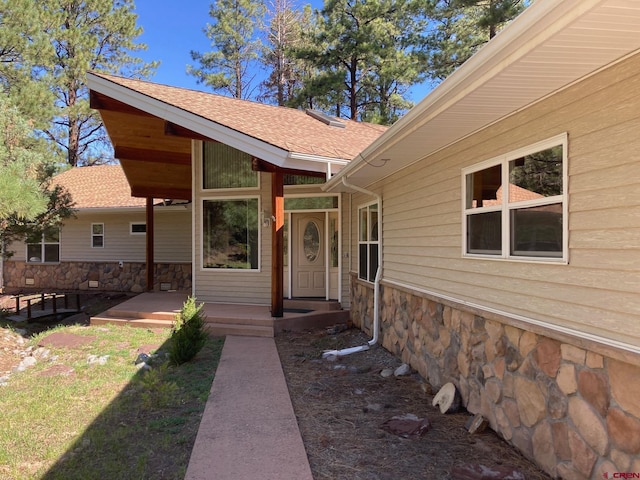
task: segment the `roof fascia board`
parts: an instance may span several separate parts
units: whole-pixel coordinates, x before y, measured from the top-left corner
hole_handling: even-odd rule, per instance
[[[290,152],[230,128],[154,98],[148,95],[118,84],[89,72],[87,76],[87,81],[89,88],[143,111],[176,124],[212,139],[222,141],[226,144],[268,162],[284,168],[297,168],[290,165],[288,159],[298,157],[311,161],[327,163],[328,161],[335,162],[334,159]]]
[[[495,37],[448,77],[389,129],[368,146],[348,165],[344,168],[326,184],[324,189],[328,191],[341,188],[341,177],[351,175],[359,170],[368,166],[366,159],[383,154],[387,149],[401,141],[423,125],[493,78],[554,35],[595,7],[604,0],[537,0]]]

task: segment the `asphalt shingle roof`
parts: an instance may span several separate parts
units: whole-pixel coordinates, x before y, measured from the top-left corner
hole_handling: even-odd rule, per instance
[[[131,190],[121,165],[99,165],[101,166],[79,167],[70,169],[54,177],[54,183],[65,187],[71,194],[75,203],[74,208],[82,209],[91,208],[143,207],[147,204],[145,198],[136,198],[131,196]]]
[[[384,132],[389,127],[343,119],[338,119],[346,126],[343,128],[330,126],[312,117],[301,110],[270,105],[203,92],[92,72],[97,76],[121,86],[239,132],[289,152],[350,160],[354,158]]]

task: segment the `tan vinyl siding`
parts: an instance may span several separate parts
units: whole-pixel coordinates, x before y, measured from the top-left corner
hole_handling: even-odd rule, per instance
[[[220,198],[228,196],[248,198],[260,195],[259,211],[271,211],[271,181],[270,174],[261,173],[260,189],[207,192],[203,192],[199,187],[202,183],[198,179],[196,184],[194,207],[195,211],[194,238],[195,242],[195,262],[193,271],[196,297],[199,301],[244,304],[259,304],[266,305],[270,304],[271,296],[271,229],[259,225],[260,245],[261,256],[258,270],[202,269],[202,199],[211,197]],[[196,178],[199,179],[201,174],[201,149],[196,145],[194,150]]]
[[[433,155],[370,187],[383,194],[384,279],[388,281],[443,295],[476,305],[640,345],[640,235],[640,101],[640,54],[631,58]],[[462,258],[461,169],[557,135],[568,132],[569,210],[569,264]],[[357,270],[357,231],[353,231],[351,238],[352,269]],[[357,229],[357,202],[354,195],[353,222]]]
[[[191,208],[177,207],[177,211],[172,210],[156,212],[154,219],[155,229],[154,237],[155,251],[155,255],[154,259],[156,263],[191,263],[192,258],[191,251],[192,241]]]

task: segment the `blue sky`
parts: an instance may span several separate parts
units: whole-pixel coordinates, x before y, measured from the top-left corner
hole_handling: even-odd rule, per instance
[[[190,54],[191,50],[204,52],[210,49],[210,44],[203,31],[207,23],[211,21],[209,13],[210,0],[135,0],[135,10],[138,16],[138,25],[142,27],[145,32],[137,40],[148,45],[147,52],[137,52],[137,55],[148,61],[157,60],[162,62],[151,80],[158,83],[199,90],[208,90],[202,85],[198,85],[194,77],[186,74],[186,64],[193,64]],[[411,98],[417,102],[425,95],[427,89],[423,87],[416,87]],[[311,1],[300,1],[299,5],[311,4],[315,8],[321,8],[323,0],[313,0]]]

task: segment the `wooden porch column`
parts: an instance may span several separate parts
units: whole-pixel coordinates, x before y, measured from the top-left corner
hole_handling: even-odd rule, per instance
[[[273,317],[283,317],[283,298],[284,294],[283,283],[283,264],[284,226],[284,197],[283,192],[284,174],[280,171],[276,171],[272,173],[272,252],[271,299],[271,313]]]
[[[153,198],[147,197],[146,200],[146,291],[154,291],[154,221],[153,202]]]

